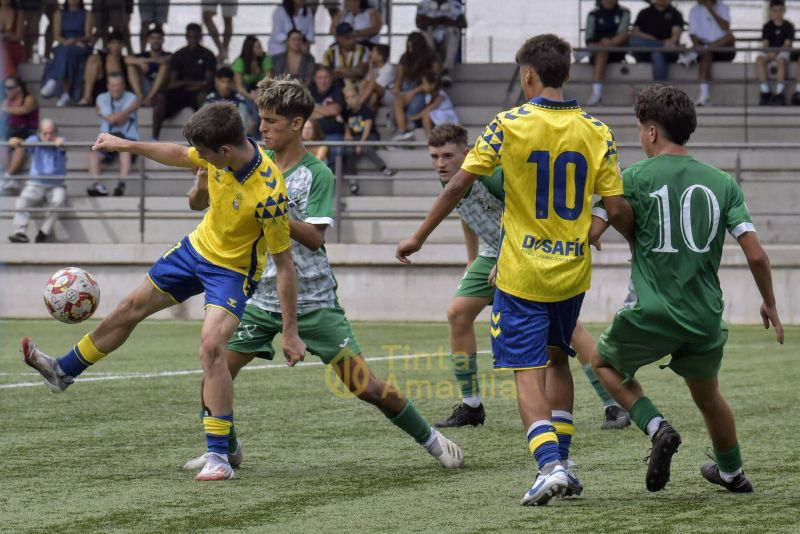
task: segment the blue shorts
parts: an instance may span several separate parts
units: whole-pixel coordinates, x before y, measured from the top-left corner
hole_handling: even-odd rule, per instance
[[[490,327],[492,338],[492,349],[495,369],[504,369],[517,370],[546,367],[549,363],[548,347],[559,348],[572,357],[576,352],[569,346],[579,315],[584,293],[566,300],[555,302],[538,302],[519,298],[497,290],[494,299]]]
[[[204,307],[213,306],[223,309],[240,319],[244,311],[246,303],[251,294],[255,284],[247,276],[229,269],[215,265],[204,258],[191,246],[188,236],[166,252],[148,271],[148,277],[157,290],[167,295],[178,304],[192,296],[205,292],[205,300]]]

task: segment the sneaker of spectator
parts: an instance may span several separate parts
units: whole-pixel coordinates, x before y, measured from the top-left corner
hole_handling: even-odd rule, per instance
[[[97,112],[103,118],[99,133],[106,133],[131,140],[140,140],[137,125],[137,110],[140,105],[139,100],[133,92],[126,90],[124,77],[119,73],[112,73],[108,76],[107,87],[108,91],[99,95],[96,104]],[[114,196],[124,196],[125,189],[124,180],[129,174],[131,166],[131,155],[127,153],[118,153],[120,167],[119,174],[120,178],[114,190]],[[101,156],[99,152],[91,151],[89,161],[89,172],[94,177],[100,177]],[[106,186],[98,180],[86,192],[91,196],[108,196],[108,190]]]
[[[395,69],[393,65],[389,63],[390,49],[388,45],[382,44],[375,44],[369,52],[369,69],[366,76],[359,84],[359,91],[360,99],[362,104],[367,104],[371,109],[376,110],[381,104],[391,106],[392,102],[391,86],[395,77]]]
[[[383,24],[378,10],[370,6],[369,0],[344,0],[343,9],[338,11],[332,18],[330,32],[334,35],[339,24],[344,23],[350,24],[354,31],[356,40],[368,47],[378,43],[379,39],[378,35]]]
[[[791,50],[795,29],[793,25],[784,18],[786,9],[784,0],[770,0],[770,20],[762,27],[762,47],[778,49],[760,53],[756,59],[756,67],[758,79],[760,83],[760,94],[759,105],[787,105],[784,93],[789,64],[791,60]],[[777,72],[777,77],[774,94],[770,89],[767,72],[771,64],[775,65]]]
[[[626,8],[620,6],[617,0],[602,0],[596,8],[588,14],[585,35],[586,44],[588,48],[622,46],[627,43],[630,20],[630,11]],[[593,106],[601,103],[603,95],[603,83],[607,63],[624,61],[625,52],[598,51],[592,52],[590,60],[593,66],[592,93],[587,103],[588,106]]]
[[[202,0],[202,19],[208,31],[211,38],[218,50],[217,60],[222,63],[227,63],[228,57],[228,52],[233,32],[233,25],[232,21],[238,10],[238,0]],[[222,40],[220,37],[219,31],[214,21],[214,17],[217,12],[217,6],[220,6],[223,19],[223,31]]]
[[[63,8],[55,12],[54,23],[54,39],[58,44],[53,50],[53,60],[45,66],[42,82],[41,96],[49,99],[60,91],[73,100],[80,100],[82,84],[81,76],[88,57],[91,53],[91,43],[93,39],[90,14],[84,9],[82,0],[67,0]]]
[[[156,99],[166,87],[169,75],[169,65],[171,54],[163,49],[164,33],[157,25],[147,32],[148,50],[125,58],[126,71],[130,87],[140,101],[143,107],[151,107]]]
[[[349,84],[356,84],[366,76],[368,69],[368,49],[357,41],[353,28],[348,22],[342,22],[336,28],[336,42],[323,53],[322,64],[330,68],[335,82],[340,85]]]
[[[0,104],[0,108],[4,111],[6,126],[6,133],[9,138],[15,137],[25,139],[35,134],[39,125],[39,105],[36,97],[28,92],[26,85],[18,75],[5,79],[4,85],[6,98]],[[5,171],[7,178],[3,184],[3,194],[10,195],[19,192],[19,184],[11,177],[18,174],[26,158],[26,151],[20,147],[9,147],[5,159]]]
[[[735,38],[730,29],[730,9],[723,0],[698,0],[698,4],[692,7],[689,18],[689,31],[693,46],[692,50],[698,54],[700,89],[696,105],[701,106],[707,106],[711,104],[710,84],[711,80],[711,67],[713,62],[731,62],[736,55],[736,51],[708,51],[715,48],[735,46]]]
[[[149,43],[152,30],[157,30],[162,35],[162,45],[164,32],[163,27],[168,18],[169,6],[169,0],[139,0],[138,5],[139,9],[140,27],[140,54],[136,57],[141,57],[141,53],[145,52],[146,44],[150,44],[152,50],[152,44]]]
[[[43,146],[22,148],[32,157],[28,180],[15,204],[15,213],[12,223],[12,233],[9,237],[10,242],[21,243],[28,242],[27,231],[30,220],[30,208],[43,204],[54,211],[47,212],[34,241],[40,243],[51,239],[53,229],[59,217],[58,209],[64,206],[66,198],[65,180],[67,155],[63,147],[65,140],[59,136],[56,124],[51,119],[42,119],[38,134],[27,137],[24,141],[28,143],[51,142],[56,146]],[[20,148],[24,139],[14,137],[9,140],[10,145]]]
[[[467,26],[463,4],[461,0],[421,0],[417,7],[415,23],[425,36],[429,45],[437,52],[444,62],[444,75],[449,78],[449,73],[453,68],[458,53],[460,49],[462,32]]]

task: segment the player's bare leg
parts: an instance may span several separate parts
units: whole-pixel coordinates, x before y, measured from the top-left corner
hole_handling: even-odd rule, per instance
[[[704,418],[707,429],[712,442],[714,456],[713,461],[704,464],[701,468],[701,474],[709,482],[720,485],[733,492],[753,492],[753,486],[742,470],[742,462],[736,432],[735,418],[729,405],[719,390],[717,377],[704,380],[685,380],[694,401]]]
[[[551,423],[551,408],[547,396],[546,382],[547,372],[545,368],[515,370],[515,376],[519,413],[527,435],[529,448],[536,459],[539,469],[536,479],[530,489],[522,498],[521,505],[545,505],[552,497],[561,495],[566,490],[568,483],[567,470],[561,465],[558,439],[556,435],[556,430]]]
[[[633,420],[641,430],[649,436],[653,445],[648,460],[648,467],[646,477],[646,485],[649,491],[658,491],[664,488],[670,477],[671,458],[676,453],[681,442],[680,435],[665,419],[649,398],[645,396],[641,386],[637,380],[632,378],[627,382],[623,382],[623,377],[600,356],[597,352],[592,360],[594,370],[606,389],[622,407],[629,412]]]
[[[149,280],[145,280],[142,284],[120,302],[115,309],[88,334],[64,357],[57,359],[52,358],[39,350],[30,338],[22,338],[21,347],[26,364],[40,372],[45,380],[46,385],[54,392],[64,391],[85,369],[122,345],[140,322],[150,315],[173,305],[174,301],[164,294],[157,291]],[[80,351],[80,356],[75,352]]]
[[[477,344],[474,326],[474,322],[481,311],[491,304],[491,298],[458,296],[454,298],[448,307],[447,314],[450,331],[451,357],[455,378],[460,388],[462,397],[461,402],[455,406],[451,415],[435,424],[436,428],[457,427],[469,425],[476,426],[485,422],[485,412],[481,400],[478,380],[477,357]]]
[[[570,344],[577,353],[577,358],[590,383],[603,403],[604,413],[604,421],[601,425],[601,429],[617,429],[624,428],[630,425],[630,418],[628,413],[615,402],[600,382],[592,367],[592,360],[597,350],[597,344],[594,338],[579,321],[576,325]]]

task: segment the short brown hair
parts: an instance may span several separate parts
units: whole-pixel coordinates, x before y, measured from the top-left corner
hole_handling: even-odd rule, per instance
[[[635,104],[635,113],[638,120],[641,124],[652,123],[657,125],[671,142],[680,145],[685,145],[696,128],[697,124],[695,107],[690,97],[682,90],[672,86],[661,84],[653,84],[640,92],[637,96]]]
[[[441,147],[449,143],[461,146],[466,146],[468,142],[468,132],[466,128],[458,124],[444,123],[433,128],[429,136],[428,143],[428,147]]]
[[[534,69],[545,87],[556,88],[561,88],[569,77],[571,58],[571,47],[568,42],[553,34],[543,34],[528,39],[519,50],[516,55],[516,62],[521,66],[527,66]]]
[[[258,109],[272,112],[290,119],[297,117],[302,117],[304,121],[310,117],[315,107],[315,101],[307,87],[300,81],[288,75],[275,78],[266,78],[260,81],[257,86],[258,92],[255,103]]]
[[[183,128],[183,135],[190,144],[194,146],[200,145],[213,151],[218,152],[223,145],[242,146],[247,142],[241,117],[234,104],[227,102],[217,102],[206,105],[193,114]]]

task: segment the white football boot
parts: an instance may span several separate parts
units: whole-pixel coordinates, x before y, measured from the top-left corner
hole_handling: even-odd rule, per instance
[[[70,385],[74,382],[74,378],[66,374],[60,367],[57,361],[40,351],[36,346],[32,339],[25,337],[21,341],[21,351],[23,355],[25,363],[37,371],[42,375],[44,382],[53,393],[58,393],[62,392]]]

